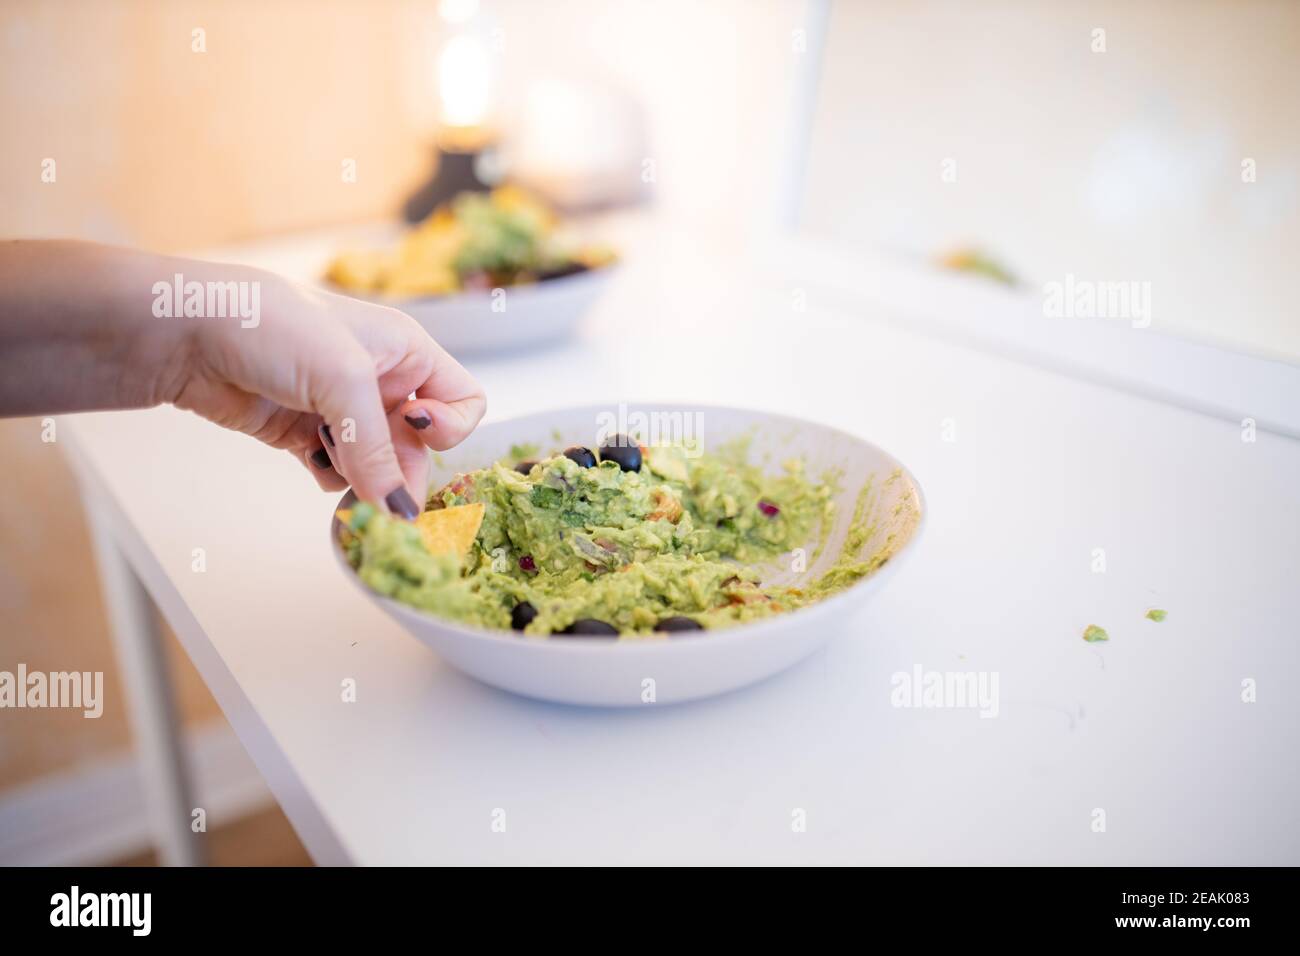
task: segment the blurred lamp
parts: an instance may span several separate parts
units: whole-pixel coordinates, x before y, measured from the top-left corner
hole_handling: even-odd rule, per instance
[[[654,177],[643,113],[637,102],[612,79],[586,76],[581,79],[563,77],[540,78],[531,83],[519,109],[510,118],[510,137],[504,148],[511,177],[565,209],[576,210],[634,203],[648,196]]]
[[[491,187],[492,171],[495,166],[494,141],[491,126],[495,80],[492,54],[479,21],[477,0],[441,0],[439,11],[445,34],[436,55],[436,65],[439,126],[436,137],[434,170],[431,179],[405,203],[404,216],[409,223],[423,220],[438,206],[465,191],[485,191]]]

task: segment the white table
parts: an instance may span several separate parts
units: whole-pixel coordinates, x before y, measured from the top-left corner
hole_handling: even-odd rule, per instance
[[[698,704],[615,712],[549,706],[486,688],[443,665],[347,582],[326,546],[331,504],[290,457],[171,409],[71,417],[62,423],[83,479],[100,492],[99,523],[155,599],[318,863],[765,862],[1187,864],[1300,864],[1300,695],[1300,442],[1265,432],[1244,444],[1240,426],[917,334],[865,310],[835,311],[810,290],[802,312],[779,268],[750,266],[708,237],[667,233],[635,240],[624,273],[572,343],[540,353],[467,363],[486,385],[492,419],[569,403],[638,398],[751,405],[819,419],[873,439],[909,464],[929,497],[929,526],[912,561],[826,651],[761,686]],[[1000,713],[892,707],[891,674],[925,670],[997,672]],[[306,275],[333,238],[231,250],[231,256]],[[1080,632],[1094,622],[1110,631],[1108,644],[1085,644]],[[343,679],[357,680],[357,702],[341,702]],[[1257,681],[1257,701],[1242,702],[1242,680]],[[1093,548],[1105,549],[1106,573],[1093,573]],[[1149,607],[1169,609],[1164,624],[1143,619]],[[204,548],[206,572],[192,571],[193,549]],[[1106,811],[1106,832],[1094,832],[1095,808]],[[791,827],[795,810],[805,811],[806,833]]]

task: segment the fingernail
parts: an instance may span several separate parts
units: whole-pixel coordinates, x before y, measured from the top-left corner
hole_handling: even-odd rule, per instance
[[[329,426],[327,424],[323,424],[318,428],[318,432],[327,446],[331,447],[335,447],[335,443],[332,437]]]
[[[406,488],[403,486],[390,493],[384,500],[390,512],[408,520],[413,520],[419,515],[420,510]]]
[[[432,422],[432,418],[428,413],[421,410],[412,415],[404,415],[406,422],[414,428],[418,430],[422,430],[431,426]]]

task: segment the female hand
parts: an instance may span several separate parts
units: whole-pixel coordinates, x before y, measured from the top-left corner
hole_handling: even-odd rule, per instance
[[[157,256],[85,243],[18,241],[0,247],[0,413],[13,414],[147,406],[168,402],[294,454],[328,491],[352,485],[359,497],[409,519],[419,513],[427,489],[428,452],[455,446],[473,430],[486,410],[483,391],[469,373],[402,312],[298,285],[260,270]],[[243,304],[243,312],[223,316],[186,316],[167,288],[179,274],[182,290],[220,284]]]

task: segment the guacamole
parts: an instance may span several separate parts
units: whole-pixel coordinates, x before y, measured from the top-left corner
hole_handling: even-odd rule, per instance
[[[834,518],[834,476],[810,477],[799,460],[789,460],[775,476],[747,462],[743,443],[709,454],[693,454],[679,446],[644,448],[620,436],[596,453],[575,446],[534,461],[505,460],[460,476],[428,497],[427,509],[458,509],[456,526],[472,521],[461,546],[429,544],[457,536],[430,537],[430,531],[362,504],[340,514],[347,557],[367,586],[402,603],[475,627],[517,630],[530,637],[560,634],[637,638],[722,628],[787,612],[845,588],[885,563],[887,553],[861,561],[856,552],[869,535],[863,514],[871,485],[863,486],[844,553],[824,575],[804,587],[764,584],[759,566],[800,569],[815,562]]]

